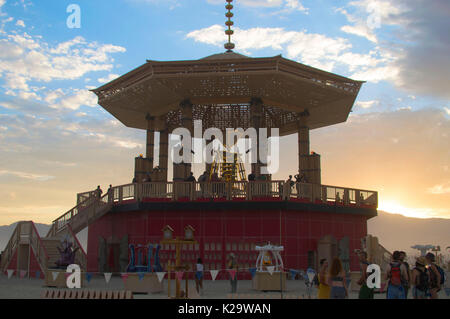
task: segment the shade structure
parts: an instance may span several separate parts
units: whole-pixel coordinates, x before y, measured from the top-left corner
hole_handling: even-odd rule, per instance
[[[210,56],[199,60],[181,61],[157,61],[149,60],[144,65],[93,91],[98,96],[100,105],[125,125],[132,128],[147,129],[146,115],[165,117],[168,129],[182,126],[182,114],[180,108],[180,102],[188,100],[193,106],[193,121],[202,119],[204,128],[215,127],[222,129],[229,128],[251,128],[250,111],[251,100],[257,98],[262,102],[262,122],[260,127],[279,128],[281,136],[298,132],[298,121],[301,114],[308,113],[307,124],[310,130],[344,122],[348,117],[363,82],[356,81],[283,58],[281,55],[267,58],[252,58],[233,52],[227,52]]]

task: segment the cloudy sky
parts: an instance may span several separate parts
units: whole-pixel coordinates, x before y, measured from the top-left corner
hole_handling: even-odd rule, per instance
[[[162,60],[196,59],[224,51],[224,0],[31,0],[0,0],[0,224],[7,224],[20,220],[48,223],[75,205],[76,193],[93,189],[100,183],[105,189],[109,184],[120,185],[131,181],[134,167],[133,158],[144,152],[145,132],[126,128],[98,105],[96,97],[89,91],[145,63],[145,59]],[[450,2],[445,0],[240,0],[235,3],[236,51],[254,57],[282,55],[286,58],[365,82],[348,122],[312,132],[312,150],[322,154],[323,184],[379,190],[380,209],[415,217],[450,217],[450,36]],[[296,135],[282,139],[282,169],[274,178],[284,179],[297,170]],[[81,9],[81,28],[67,28],[67,6],[77,3]]]

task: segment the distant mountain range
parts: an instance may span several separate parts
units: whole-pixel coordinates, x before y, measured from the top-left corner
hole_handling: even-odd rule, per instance
[[[418,251],[410,247],[416,245],[429,245],[440,246],[443,253],[446,247],[450,246],[450,219],[441,219],[437,218],[423,219],[406,217],[402,215],[388,213],[378,210],[378,216],[368,221],[368,233],[378,237],[380,244],[390,251],[398,250],[402,250],[410,254],[418,255]]]
[[[440,245],[443,252],[446,247],[450,246],[450,219],[439,219],[435,218],[429,219],[425,219],[411,218],[400,215],[387,213],[383,211],[378,211],[378,216],[368,221],[368,233],[378,237],[381,244],[390,251],[399,250],[403,250],[409,254],[415,255],[419,252],[410,247],[417,244],[424,245],[430,244],[433,245]],[[8,226],[0,226],[0,252],[5,248],[16,226],[16,223]],[[41,237],[46,235],[51,225],[39,224],[35,225]],[[87,243],[87,231],[85,230],[78,234],[78,239],[85,250]]]

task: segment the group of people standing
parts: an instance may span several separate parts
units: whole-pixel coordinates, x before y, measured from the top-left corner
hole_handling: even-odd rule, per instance
[[[432,252],[416,259],[415,267],[411,270],[409,265],[405,260],[406,256],[405,252],[395,251],[392,257],[392,262],[387,266],[385,279],[388,280],[387,291],[387,299],[408,299],[408,294],[412,286],[412,295],[414,299],[439,299],[438,294],[441,289],[441,285],[444,279],[442,270],[435,262],[435,256]]]
[[[412,289],[412,297],[415,299],[438,299],[438,293],[441,289],[441,285],[443,281],[443,273],[441,269],[435,262],[435,254],[429,253],[423,257],[418,257],[414,268],[412,270],[406,260],[406,253],[402,251],[395,251],[392,256],[392,261],[386,268],[385,280],[387,280],[386,299],[408,299],[408,294]],[[329,269],[327,259],[320,260],[320,270],[318,274],[318,299],[345,299],[349,296],[345,272],[340,259],[335,257]],[[360,278],[357,283],[360,285],[359,295],[359,299],[374,299],[374,289],[368,287],[367,280],[371,274],[367,271],[370,264],[367,259],[367,252],[360,252],[359,256],[360,262]]]
[[[318,274],[318,299],[343,299],[348,298],[349,294],[346,279],[346,274],[341,261],[337,256],[332,260],[331,267],[329,267],[328,261],[325,259],[320,260],[320,270]]]

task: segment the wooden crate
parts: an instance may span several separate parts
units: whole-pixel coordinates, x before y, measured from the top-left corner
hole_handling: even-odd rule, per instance
[[[275,272],[271,275],[267,272],[257,272],[253,280],[253,289],[260,291],[280,291],[282,286],[283,291],[287,290],[286,289],[286,284],[287,272]]]
[[[158,279],[156,274],[153,273],[145,274],[144,278],[140,279],[138,274],[132,273],[127,273],[128,277],[125,283],[125,290],[130,291],[134,293],[157,293],[165,291],[164,290],[162,281],[161,284]]]

